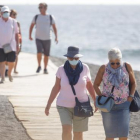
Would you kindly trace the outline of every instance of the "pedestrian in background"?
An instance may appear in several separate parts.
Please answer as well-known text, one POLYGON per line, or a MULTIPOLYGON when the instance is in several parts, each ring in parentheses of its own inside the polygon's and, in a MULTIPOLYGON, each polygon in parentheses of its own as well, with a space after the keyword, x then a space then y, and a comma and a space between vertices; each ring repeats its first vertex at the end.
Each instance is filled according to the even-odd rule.
POLYGON ((18 32, 18 27, 17 23, 14 19, 10 17, 10 11, 9 7, 5 6, 4 6, 1 8, 1 12, 2 18, 0 18, 0 55, 1 71, 1 83, 3 83, 5 79, 5 63, 7 60, 8 64, 8 69, 9 67, 8 74, 9 79, 12 83, 13 79, 11 75, 12 71, 14 67, 14 63, 16 59, 17 48, 19 47, 18 36, 19 30, 18 32), (10 48, 10 51, 8 52, 6 52, 5 48, 8 48, 8 51, 10 48))
POLYGON ((36 24, 36 39, 37 53, 38 67, 36 72, 39 73, 41 71, 41 67, 42 53, 44 53, 44 74, 48 74, 48 72, 47 67, 50 54, 51 44, 51 28, 52 26, 55 35, 55 39, 56 43, 58 43, 57 30, 55 23, 55 21, 54 16, 51 15, 47 13, 47 9, 48 7, 46 3, 40 3, 38 9, 39 7, 40 14, 35 16, 34 17, 30 27, 29 34, 29 39, 32 40, 33 40, 32 35, 31 36, 33 28, 36 24))
MULTIPOLYGON (((22 44, 22 40, 21 27, 19 22, 17 20, 17 24, 19 29, 18 37, 19 41, 19 45, 17 49, 18 49, 17 52, 17 54, 14 68, 14 73, 17 74, 18 73, 17 70, 18 56, 21 50, 22 44)), ((10 17, 14 19, 18 18, 17 17, 17 13, 16 10, 12 9, 10 13, 10 17)))

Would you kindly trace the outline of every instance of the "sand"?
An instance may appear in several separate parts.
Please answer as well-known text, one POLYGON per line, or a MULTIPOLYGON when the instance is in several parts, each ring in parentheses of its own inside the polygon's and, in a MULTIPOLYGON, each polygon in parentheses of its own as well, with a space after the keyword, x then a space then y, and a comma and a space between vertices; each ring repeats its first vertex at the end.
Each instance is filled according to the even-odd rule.
POLYGON ((25 130, 22 125, 21 122, 18 121, 15 116, 14 113, 12 105, 10 104, 6 96, 0 96, 0 140, 31 140, 28 135, 27 135, 25 130))

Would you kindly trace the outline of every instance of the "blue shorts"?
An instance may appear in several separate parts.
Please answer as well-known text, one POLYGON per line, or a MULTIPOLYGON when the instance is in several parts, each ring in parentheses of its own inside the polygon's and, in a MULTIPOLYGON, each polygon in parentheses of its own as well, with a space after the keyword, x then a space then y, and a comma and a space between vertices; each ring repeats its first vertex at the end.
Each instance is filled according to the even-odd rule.
POLYGON ((131 102, 127 101, 121 104, 115 104, 110 112, 102 112, 103 123, 105 132, 107 138, 113 138, 128 137, 129 131, 130 114, 129 107, 130 107, 130 103, 131 102))

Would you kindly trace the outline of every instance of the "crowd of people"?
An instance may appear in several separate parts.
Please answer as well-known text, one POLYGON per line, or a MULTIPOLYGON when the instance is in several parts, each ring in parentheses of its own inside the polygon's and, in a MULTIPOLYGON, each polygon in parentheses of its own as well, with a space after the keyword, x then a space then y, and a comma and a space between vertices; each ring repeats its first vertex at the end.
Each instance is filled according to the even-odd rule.
MULTIPOLYGON (((87 64, 80 61, 80 59, 83 55, 80 52, 78 47, 74 46, 69 46, 67 52, 68 53, 64 55, 67 59, 64 65, 60 66, 57 71, 56 76, 56 81, 54 86, 52 89, 45 111, 45 112, 48 117, 51 105, 57 95, 57 108, 60 118, 62 125, 62 140, 83 140, 83 132, 88 130, 88 118, 90 117, 76 116, 77 111, 82 111, 80 110, 75 110, 76 102, 86 104, 85 109, 86 109, 88 105, 89 99, 87 92, 88 91, 91 97, 94 102, 95 109, 95 113, 98 109, 96 106, 96 94, 99 96, 112 97, 115 102, 110 112, 101 111, 106 138, 106 140, 114 140, 114 138, 119 138, 119 140, 128 140, 129 130, 130 114, 129 107, 134 97, 135 90, 136 86, 136 82, 133 70, 130 64, 122 62, 122 55, 121 51, 117 48, 111 49, 108 53, 108 58, 109 60, 107 64, 104 64, 100 67, 94 82, 93 84, 91 80, 90 70, 87 64), (100 89, 101 82, 103 82, 103 90, 100 89), (129 82, 131 82, 131 89, 129 89, 129 82), (74 135, 72 136, 72 130, 74 135)), ((16 74, 17 72, 16 68, 18 59, 18 55, 21 50, 22 42, 21 31, 19 22, 16 21, 17 12, 15 10, 11 10, 6 6, 1 7, 0 30, 0 65, 1 83, 3 83, 5 79, 5 66, 6 68, 6 72, 11 82, 14 80, 11 75, 12 69, 16 74), (8 48, 11 47, 11 51, 7 53, 8 48)), ((33 41, 32 35, 32 31, 34 26, 36 26, 36 39, 37 53, 38 67, 36 71, 38 74, 41 70, 41 64, 42 54, 44 54, 44 74, 48 74, 47 66, 50 53, 51 43, 51 28, 52 26, 55 36, 55 40, 58 44, 57 30, 54 16, 47 14, 47 3, 40 3, 38 8, 41 14, 35 15, 30 26, 29 33, 29 39, 33 41)))

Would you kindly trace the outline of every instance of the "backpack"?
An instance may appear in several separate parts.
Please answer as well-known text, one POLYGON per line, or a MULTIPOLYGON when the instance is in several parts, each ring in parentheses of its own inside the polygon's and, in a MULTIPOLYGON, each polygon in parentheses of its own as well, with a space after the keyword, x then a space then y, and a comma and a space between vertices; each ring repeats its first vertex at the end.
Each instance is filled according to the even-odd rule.
MULTIPOLYGON (((52 15, 50 15, 50 25, 52 25, 52 15)), ((35 18, 35 25, 37 20, 37 19, 39 15, 36 15, 35 18)))

